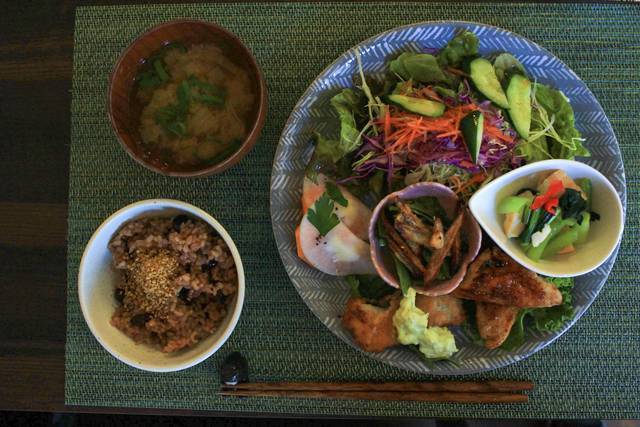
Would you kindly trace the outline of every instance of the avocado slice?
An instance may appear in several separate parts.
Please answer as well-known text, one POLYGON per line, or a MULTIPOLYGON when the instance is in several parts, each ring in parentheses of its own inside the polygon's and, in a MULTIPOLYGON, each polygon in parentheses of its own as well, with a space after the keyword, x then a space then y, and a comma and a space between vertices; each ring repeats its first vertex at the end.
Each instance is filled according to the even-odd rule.
POLYGON ((439 102, 425 99, 415 98, 398 94, 392 94, 387 97, 389 101, 411 112, 430 117, 439 117, 445 112, 445 105, 439 102))
POLYGON ((465 142, 469 150, 472 159, 474 163, 477 163, 478 158, 482 141, 483 134, 484 116, 481 112, 476 110, 471 112, 462 119, 460 123, 460 128, 465 142))

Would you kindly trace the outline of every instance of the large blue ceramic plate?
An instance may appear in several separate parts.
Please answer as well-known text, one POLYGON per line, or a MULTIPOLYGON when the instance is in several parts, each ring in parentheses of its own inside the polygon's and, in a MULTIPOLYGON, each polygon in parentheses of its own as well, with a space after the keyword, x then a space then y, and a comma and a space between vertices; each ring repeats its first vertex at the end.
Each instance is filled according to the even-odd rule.
MULTIPOLYGON (((506 30, 486 25, 463 22, 427 22, 400 27, 375 36, 347 51, 321 73, 305 92, 292 112, 281 137, 274 161, 271 185, 271 211, 273 228, 279 252, 289 277, 304 301, 317 317, 335 334, 348 344, 357 348, 349 334, 341 325, 340 318, 349 295, 349 288, 344 280, 323 274, 300 261, 296 255, 294 231, 301 218, 300 199, 304 167, 311 154, 310 132, 317 131, 329 136, 338 135, 338 118, 329 106, 329 98, 341 89, 353 85, 352 78, 357 71, 355 52, 360 51, 365 73, 375 75, 384 73, 387 59, 403 51, 417 51, 424 47, 443 47, 459 29, 466 28, 479 36, 481 55, 504 51, 512 53, 524 64, 528 72, 539 81, 560 89, 569 97, 576 114, 577 126, 587 141, 592 157, 583 160, 609 177, 621 197, 626 211, 626 195, 623 165, 616 138, 602 108, 593 95, 576 74, 551 53, 532 42, 506 30)), ((519 361, 540 350, 551 343, 572 326, 585 312, 596 297, 604 284, 616 258, 617 250, 606 263, 591 273, 577 278, 573 298, 576 316, 557 332, 531 335, 526 343, 513 351, 489 350, 475 344, 460 330, 454 332, 460 350, 453 358, 454 362, 439 362, 431 367, 425 364, 418 355, 406 348, 396 347, 380 353, 366 353, 371 357, 394 366, 417 372, 447 375, 474 373, 498 368, 519 361)))

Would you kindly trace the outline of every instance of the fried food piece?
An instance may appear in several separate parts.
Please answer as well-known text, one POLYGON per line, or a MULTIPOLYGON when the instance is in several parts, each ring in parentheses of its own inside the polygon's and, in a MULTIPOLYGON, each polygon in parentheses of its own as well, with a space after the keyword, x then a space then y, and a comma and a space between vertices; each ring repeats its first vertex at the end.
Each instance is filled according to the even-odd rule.
POLYGON ((462 258, 462 241, 460 233, 458 233, 455 238, 452 246, 450 255, 451 267, 452 271, 457 271, 460 265, 462 258))
POLYGON ((426 287, 436 278, 447 255, 448 255, 461 228, 464 216, 464 209, 459 209, 457 216, 445 234, 444 241, 444 245, 439 249, 434 250, 427 265, 424 269, 423 279, 424 281, 424 286, 426 287))
POLYGON ((439 229, 435 224, 433 228, 427 225, 416 215, 408 204, 404 202, 399 202, 396 204, 399 209, 399 211, 395 218, 394 225, 402 237, 406 240, 413 243, 433 249, 440 249, 443 245, 443 229, 442 224, 439 219, 435 221, 440 223, 439 229))
POLYGON ((466 319, 465 312, 463 308, 461 300, 450 295, 434 296, 416 295, 416 307, 429 314, 428 321, 428 326, 440 326, 459 325, 463 324, 466 319))
POLYGON ((439 217, 434 217, 434 223, 432 231, 432 234, 430 242, 432 249, 439 249, 443 247, 444 243, 445 236, 443 223, 439 217))
POLYGON ((354 339, 363 350, 373 352, 381 352, 387 348, 398 344, 396 331, 393 322, 393 316, 399 305, 400 297, 397 295, 391 298, 389 306, 386 308, 375 306, 367 303, 361 298, 351 298, 347 301, 346 308, 342 318, 342 322, 344 326, 352 335, 354 339))
POLYGON ((489 349, 494 349, 500 346, 507 338, 516 319, 518 313, 520 309, 518 307, 501 305, 490 303, 476 302, 476 320, 479 333, 483 339, 485 347, 489 349))
POLYGON ((418 255, 415 254, 409 246, 398 233, 385 216, 381 215, 383 226, 387 234, 389 247, 394 253, 407 267, 415 275, 423 272, 424 266, 418 255))
POLYGON ((562 304, 562 296, 559 290, 552 284, 546 281, 533 272, 521 266, 498 248, 494 247, 483 251, 470 266, 465 278, 458 288, 454 291, 453 295, 459 298, 523 308, 549 307, 562 304))

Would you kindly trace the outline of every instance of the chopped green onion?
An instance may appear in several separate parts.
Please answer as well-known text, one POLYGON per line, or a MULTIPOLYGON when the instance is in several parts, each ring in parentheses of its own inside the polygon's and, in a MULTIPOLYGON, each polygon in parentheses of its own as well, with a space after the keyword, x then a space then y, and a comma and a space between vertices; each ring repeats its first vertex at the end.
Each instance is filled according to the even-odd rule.
POLYGON ((187 81, 190 86, 194 90, 193 99, 208 105, 215 106, 223 106, 225 101, 225 92, 220 88, 207 82, 199 80, 194 76, 190 76, 187 81))
POLYGON ((190 98, 190 88, 189 84, 186 80, 182 81, 178 88, 177 92, 178 102, 178 110, 182 116, 187 114, 190 98))
POLYGON ((525 243, 530 243, 531 235, 537 230, 535 230, 542 214, 542 209, 539 209, 532 211, 529 219, 530 220, 526 222, 527 226, 523 233, 520 236, 521 242, 527 244, 525 243))
POLYGON ((174 122, 168 123, 166 127, 169 131, 177 136, 183 137, 187 135, 187 129, 185 123, 180 121, 176 121, 174 122))
POLYGON ((157 59, 153 61, 153 67, 157 75, 160 79, 163 83, 164 82, 168 81, 170 77, 169 75, 164 68, 161 59, 157 59))
POLYGON ((205 104, 213 106, 223 106, 224 104, 224 99, 218 96, 210 95, 202 94, 204 95, 194 95, 194 99, 205 104))

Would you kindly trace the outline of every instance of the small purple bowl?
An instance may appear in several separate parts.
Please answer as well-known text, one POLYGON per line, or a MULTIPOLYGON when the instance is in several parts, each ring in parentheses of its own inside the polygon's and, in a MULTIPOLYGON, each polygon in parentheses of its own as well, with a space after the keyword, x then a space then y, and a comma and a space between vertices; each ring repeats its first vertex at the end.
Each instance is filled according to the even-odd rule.
MULTIPOLYGON (((415 184, 388 195, 378 203, 373 212, 369 225, 370 252, 372 261, 380 277, 391 286, 399 288, 399 284, 393 263, 383 257, 384 251, 379 244, 376 225, 380 214, 386 206, 401 200, 408 200, 431 196, 437 198, 448 217, 453 220, 458 203, 458 198, 452 190, 445 186, 437 183, 425 182, 415 184)), ((480 250, 482 235, 480 227, 466 207, 461 232, 467 237, 468 249, 464 255, 459 269, 449 280, 443 281, 428 289, 415 288, 417 293, 429 296, 435 296, 448 294, 455 290, 462 281, 466 273, 468 266, 475 258, 480 250)))

